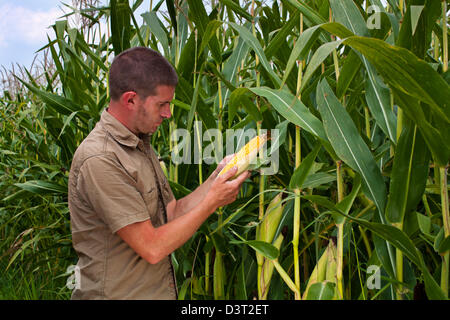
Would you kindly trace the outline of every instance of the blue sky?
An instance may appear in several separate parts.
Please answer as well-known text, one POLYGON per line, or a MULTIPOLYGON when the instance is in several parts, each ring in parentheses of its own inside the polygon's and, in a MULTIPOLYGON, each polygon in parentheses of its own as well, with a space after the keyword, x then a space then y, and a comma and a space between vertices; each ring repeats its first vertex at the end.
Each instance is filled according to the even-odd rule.
MULTIPOLYGON (((54 39, 54 32, 50 26, 60 17, 64 15, 63 8, 68 12, 68 9, 62 5, 63 2, 72 5, 72 0, 0 0, 0 67, 3 66, 9 70, 11 67, 11 63, 17 63, 29 69, 35 56, 35 52, 47 44, 47 34, 54 39)), ((150 1, 146 0, 141 6, 139 11, 148 10, 150 1)), ((108 0, 102 0, 101 3, 108 3, 108 0)), ((136 18, 140 13, 136 12, 136 18)))
MULTIPOLYGON (((47 28, 59 17, 65 13, 58 7, 62 7, 60 0, 0 0, 0 64, 9 69, 12 63, 18 63, 28 68, 31 64, 37 50, 46 44, 46 33, 52 36, 53 30, 47 28)), ((71 3, 71 0, 66 1, 71 3)))

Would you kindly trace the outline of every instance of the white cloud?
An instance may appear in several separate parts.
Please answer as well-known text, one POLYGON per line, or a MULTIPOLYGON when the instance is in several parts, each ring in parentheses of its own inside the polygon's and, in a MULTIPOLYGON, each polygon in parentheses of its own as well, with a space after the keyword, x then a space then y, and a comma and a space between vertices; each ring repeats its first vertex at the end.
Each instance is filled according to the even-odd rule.
POLYGON ((49 28, 63 13, 60 8, 52 8, 46 11, 42 10, 35 10, 11 4, 0 5, 0 47, 7 48, 9 42, 24 42, 31 45, 41 45, 47 42, 47 33, 51 35, 54 32, 49 28))

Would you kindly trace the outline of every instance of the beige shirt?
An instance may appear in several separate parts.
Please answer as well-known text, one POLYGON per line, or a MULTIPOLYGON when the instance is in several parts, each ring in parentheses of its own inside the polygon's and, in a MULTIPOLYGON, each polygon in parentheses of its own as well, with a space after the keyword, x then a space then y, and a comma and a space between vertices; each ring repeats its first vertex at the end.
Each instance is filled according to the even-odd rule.
POLYGON ((75 288, 72 294, 72 299, 177 299, 176 283, 170 256, 153 265, 142 258, 117 235, 116 231, 130 224, 150 219, 155 228, 167 222, 165 208, 174 197, 167 180, 160 166, 156 155, 150 146, 148 135, 141 140, 105 110, 102 114, 100 120, 92 131, 80 145, 74 155, 69 178, 69 204, 73 246, 79 257, 77 265, 80 271, 80 279, 79 288, 75 288))

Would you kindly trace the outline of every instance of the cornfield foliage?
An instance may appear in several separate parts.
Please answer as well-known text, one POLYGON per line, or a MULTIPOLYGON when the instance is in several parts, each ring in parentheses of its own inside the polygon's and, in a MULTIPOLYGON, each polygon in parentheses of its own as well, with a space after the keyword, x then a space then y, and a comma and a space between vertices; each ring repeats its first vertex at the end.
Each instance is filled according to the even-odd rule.
MULTIPOLYGON (((181 299, 413 299, 426 294, 429 299, 448 299, 450 232, 447 177, 450 152, 450 100, 448 58, 447 2, 432 0, 297 0, 263 1, 213 0, 207 4, 194 0, 166 0, 152 3, 140 20, 134 13, 144 1, 111 0, 107 6, 83 8, 80 12, 87 24, 85 28, 74 28, 64 19, 55 22, 53 35, 42 50, 48 50, 54 69, 46 71, 38 81, 30 74, 17 78, 23 86, 17 92, 3 91, 1 95, 0 176, 1 203, 0 212, 0 264, 3 271, 0 280, 0 299, 68 299, 71 292, 66 286, 67 268, 76 263, 77 258, 72 248, 67 197, 68 172, 75 149, 93 128, 108 103, 107 72, 113 56, 130 47, 145 46, 158 50, 175 66, 179 76, 171 119, 164 122, 152 138, 152 144, 168 168, 169 181, 176 197, 181 197, 193 190, 214 170, 216 164, 175 164, 171 159, 175 142, 169 139, 176 129, 188 129, 193 142, 195 130, 216 128, 225 134, 227 129, 279 130, 279 169, 275 175, 261 175, 257 169, 244 184, 237 200, 211 216, 191 239, 172 255, 181 299)), ((198 146, 205 150, 211 143, 206 140, 198 146)))

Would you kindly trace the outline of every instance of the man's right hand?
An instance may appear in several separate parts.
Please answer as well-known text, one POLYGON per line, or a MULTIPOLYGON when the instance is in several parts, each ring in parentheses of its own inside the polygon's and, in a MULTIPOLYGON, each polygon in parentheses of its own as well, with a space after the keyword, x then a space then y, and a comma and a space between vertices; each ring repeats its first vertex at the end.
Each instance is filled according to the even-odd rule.
POLYGON ((213 212, 218 208, 224 206, 233 202, 236 200, 239 190, 243 182, 251 175, 249 171, 246 171, 241 174, 234 180, 230 180, 236 173, 238 169, 237 167, 234 167, 222 175, 215 178, 204 200, 206 204, 210 207, 213 212))

